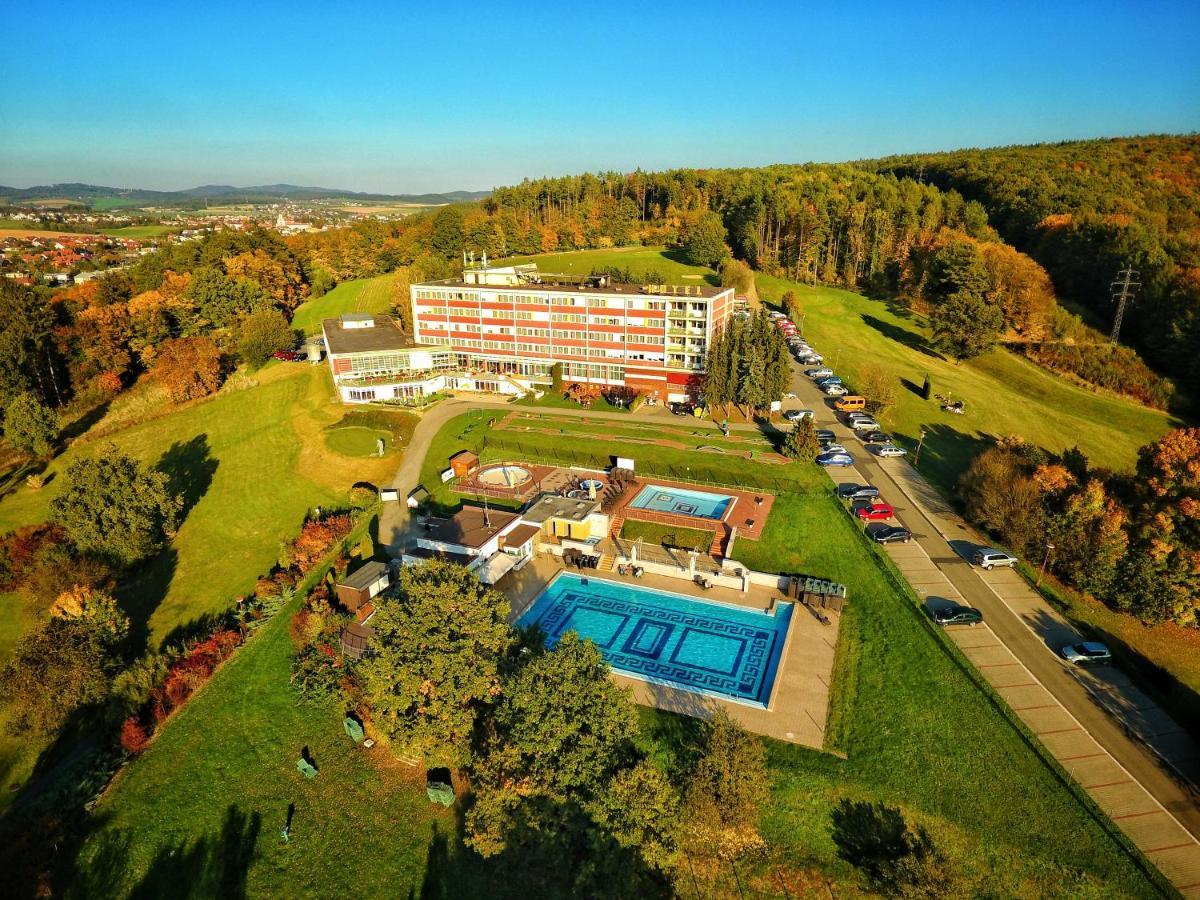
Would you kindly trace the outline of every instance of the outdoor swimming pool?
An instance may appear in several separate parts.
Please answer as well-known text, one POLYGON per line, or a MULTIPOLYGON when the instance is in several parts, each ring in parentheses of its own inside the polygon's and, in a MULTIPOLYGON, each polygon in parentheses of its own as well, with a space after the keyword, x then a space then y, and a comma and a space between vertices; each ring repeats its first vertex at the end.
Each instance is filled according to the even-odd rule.
POLYGON ((767 707, 792 614, 792 604, 781 604, 773 615, 726 604, 687 597, 679 594, 561 572, 518 620, 520 625, 540 625, 552 647, 564 632, 573 630, 596 643, 607 662, 622 674, 686 690, 767 707))
POLYGON ((648 484, 638 494, 629 505, 635 508, 717 520, 721 519, 733 501, 733 496, 648 484))

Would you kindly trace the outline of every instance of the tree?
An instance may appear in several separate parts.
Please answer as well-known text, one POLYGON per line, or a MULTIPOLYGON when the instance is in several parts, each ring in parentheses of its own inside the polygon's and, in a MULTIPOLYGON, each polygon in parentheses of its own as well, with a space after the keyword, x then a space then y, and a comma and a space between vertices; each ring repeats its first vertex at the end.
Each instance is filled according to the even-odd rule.
POLYGON ((247 316, 241 321, 238 345, 238 354, 247 365, 256 368, 267 362, 276 351, 293 349, 296 345, 296 334, 282 313, 276 309, 262 309, 247 316))
POLYGON ((951 896, 954 891, 955 876, 942 852, 938 850, 924 827, 910 828, 899 809, 881 804, 843 798, 831 814, 833 840, 841 858, 861 870, 874 890, 895 896, 933 898, 951 896))
POLYGON ((51 503, 51 514, 80 550, 96 554, 121 566, 129 566, 157 552, 174 533, 183 501, 168 490, 168 476, 163 472, 143 469, 135 459, 118 452, 115 446, 110 445, 99 457, 77 459, 66 469, 64 490, 51 503))
POLYGON ((710 722, 703 727, 699 759, 688 777, 684 797, 685 844, 690 853, 732 860, 761 851, 765 845, 758 831, 758 823, 769 796, 769 778, 766 767, 765 751, 760 740, 743 729, 723 709, 719 709, 710 722))
POLYGON ((218 328, 231 324, 240 316, 274 304, 270 293, 256 282, 247 278, 231 278, 217 266, 205 266, 196 269, 184 295, 196 310, 202 322, 218 328))
POLYGON ((750 267, 742 261, 727 257, 721 264, 720 268, 721 274, 721 282, 723 287, 733 287, 738 294, 748 294, 754 286, 754 275, 750 267))
POLYGON ((163 386, 172 401, 182 402, 211 394, 220 387, 223 373, 223 358, 220 350, 210 338, 194 336, 167 340, 160 345, 152 371, 153 375, 163 386))
POLYGON ((108 695, 112 678, 120 666, 119 648, 129 631, 129 621, 109 594, 81 587, 56 603, 49 621, 38 631, 22 640, 14 657, 0 674, 0 698, 11 711, 9 729, 18 734, 31 733, 46 736, 57 733, 76 710, 101 703, 108 695))
POLYGON ((683 246, 684 256, 689 263, 702 266, 715 267, 729 254, 726 229, 720 215, 714 212, 706 212, 688 230, 683 246))
POLYGON ((433 217, 430 244, 434 252, 444 257, 451 257, 461 253, 463 249, 463 228, 464 212, 462 207, 453 205, 442 208, 433 217))
POLYGON ((955 293, 931 311, 929 318, 936 348, 954 357, 957 362, 978 356, 993 348, 997 342, 1003 322, 1003 315, 999 308, 991 305, 981 298, 967 293, 955 293))
POLYGON ((806 462, 812 462, 820 452, 820 446, 812 416, 806 416, 785 435, 782 452, 786 457, 806 462))
POLYGON ((1054 544, 1057 571, 1081 589, 1099 595, 1106 595, 1113 584, 1117 567, 1127 550, 1128 538, 1125 529, 1127 514, 1117 502, 1108 496, 1100 479, 1094 478, 1068 497, 1061 512, 1049 517, 1047 537, 1054 544))
POLYGON ((866 363, 860 368, 857 380, 858 393, 866 398, 869 410, 874 413, 882 413, 894 405, 896 397, 895 390, 895 378, 881 366, 875 363, 866 363))
POLYGON ((782 295, 781 304, 783 311, 792 322, 800 326, 804 317, 804 313, 798 297, 794 291, 788 290, 782 295))
POLYGON ((4 438, 18 451, 34 457, 44 457, 50 454, 58 434, 58 416, 41 402, 33 392, 25 391, 14 396, 6 406, 4 418, 4 438))
POLYGON ((0 368, 0 404, 6 405, 14 395, 32 390, 46 401, 61 402, 52 331, 55 325, 55 315, 47 301, 31 288, 7 278, 0 278, 0 356, 5 362, 0 368))
POLYGON ((991 447, 975 458, 959 480, 959 491, 969 520, 998 536, 1017 552, 1024 552, 1036 546, 1036 542, 1044 532, 1044 514, 1041 489, 1033 482, 1028 464, 1015 449, 1006 447, 991 447))
POLYGON ((512 642, 506 620, 510 606, 504 595, 482 583, 464 567, 446 562, 434 561, 401 570, 397 594, 378 598, 372 624, 375 634, 375 652, 359 665, 375 722, 396 741, 404 753, 434 764, 464 765, 469 757, 470 740, 480 710, 495 701, 500 691, 499 663, 512 642))
POLYGON ((568 812, 571 805, 587 808, 605 793, 613 777, 636 762, 634 742, 638 730, 637 715, 627 692, 609 679, 610 670, 596 646, 569 631, 561 637, 555 649, 535 655, 507 683, 493 714, 488 734, 473 771, 476 803, 467 816, 468 843, 485 857, 503 852, 517 822, 538 818, 538 810, 551 821, 568 812))

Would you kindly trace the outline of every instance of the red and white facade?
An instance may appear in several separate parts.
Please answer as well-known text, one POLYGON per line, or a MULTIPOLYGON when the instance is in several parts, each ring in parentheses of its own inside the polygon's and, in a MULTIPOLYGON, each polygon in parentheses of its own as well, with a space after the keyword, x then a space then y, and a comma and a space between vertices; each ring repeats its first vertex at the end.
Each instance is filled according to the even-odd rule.
POLYGON ((542 386, 551 382, 551 366, 561 362, 563 381, 626 387, 668 401, 684 401, 699 387, 710 340, 727 322, 733 310, 734 289, 697 285, 682 286, 609 284, 602 278, 583 279, 539 274, 535 266, 482 267, 466 269, 463 279, 412 285, 413 341, 419 345, 448 346, 466 370, 506 376, 516 382, 542 386))

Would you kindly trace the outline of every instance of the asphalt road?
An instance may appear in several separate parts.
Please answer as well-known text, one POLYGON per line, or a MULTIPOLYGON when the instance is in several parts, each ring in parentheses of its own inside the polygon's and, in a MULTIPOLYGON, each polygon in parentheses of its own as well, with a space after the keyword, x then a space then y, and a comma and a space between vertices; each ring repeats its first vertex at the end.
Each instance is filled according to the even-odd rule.
POLYGON ((857 471, 881 491, 883 499, 895 508, 898 520, 913 533, 914 539, 970 605, 982 611, 991 630, 1077 720, 1144 787, 1194 835, 1200 839, 1200 807, 1195 798, 1145 746, 1130 737, 1095 701, 1048 645, 1022 621, 949 541, 954 541, 961 549, 982 544, 980 539, 952 511, 937 515, 937 525, 909 498, 892 473, 911 464, 905 459, 881 459, 870 454, 847 426, 843 425, 822 394, 797 365, 792 389, 799 395, 794 405, 815 410, 817 427, 832 429, 842 444, 853 454, 857 471))

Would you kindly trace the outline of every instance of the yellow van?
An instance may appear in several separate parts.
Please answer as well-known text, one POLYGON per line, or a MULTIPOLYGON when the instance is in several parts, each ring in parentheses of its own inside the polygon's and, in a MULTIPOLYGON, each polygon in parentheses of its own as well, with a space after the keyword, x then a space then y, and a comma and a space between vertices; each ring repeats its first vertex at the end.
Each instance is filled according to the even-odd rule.
POLYGON ((866 398, 858 395, 846 395, 836 400, 834 404, 835 409, 845 412, 863 410, 866 404, 866 398))

